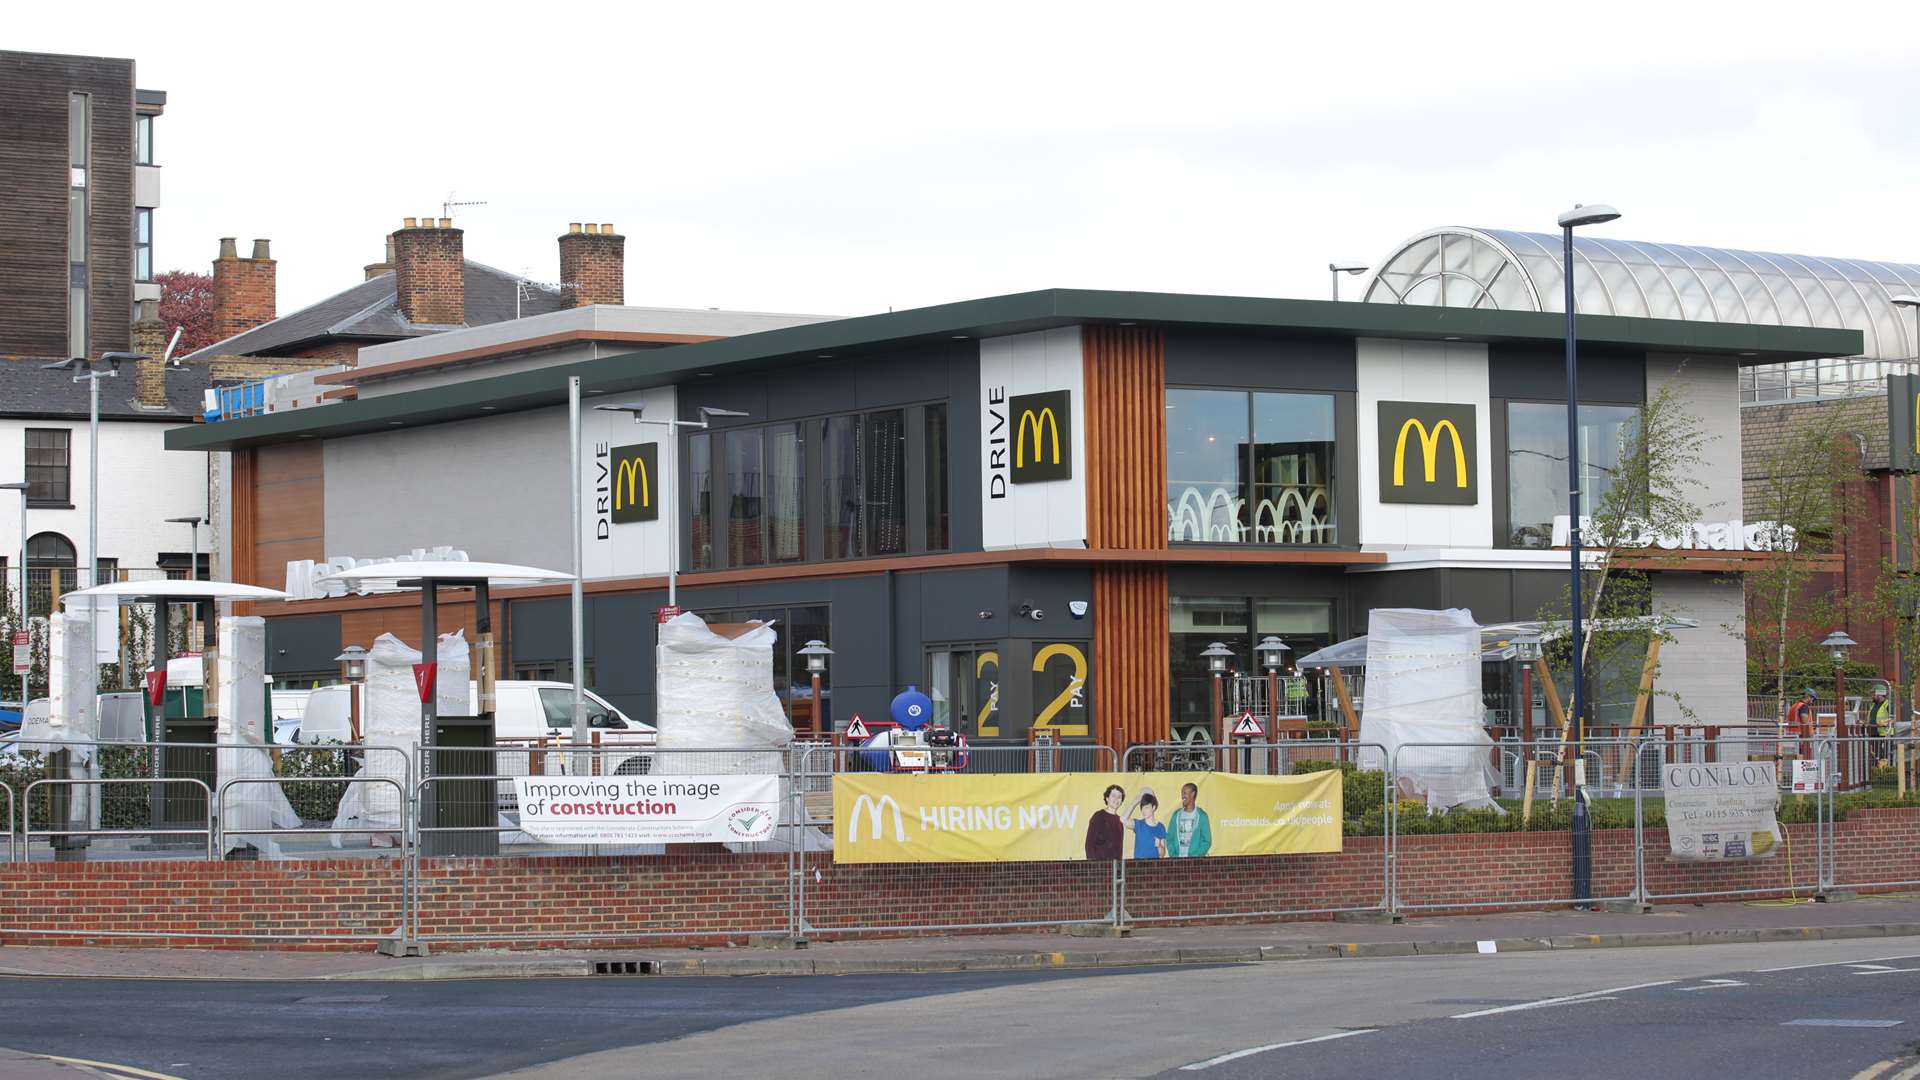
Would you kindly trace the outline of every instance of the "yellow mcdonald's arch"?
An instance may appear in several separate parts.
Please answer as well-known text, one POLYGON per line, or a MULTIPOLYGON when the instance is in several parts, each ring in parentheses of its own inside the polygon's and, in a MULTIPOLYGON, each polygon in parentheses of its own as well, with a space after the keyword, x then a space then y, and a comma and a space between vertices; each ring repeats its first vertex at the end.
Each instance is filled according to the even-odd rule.
POLYGON ((616 473, 613 493, 615 510, 621 510, 635 505, 645 507, 650 505, 650 480, 644 460, 637 456, 620 461, 616 473), (636 480, 638 497, 636 500, 636 480))
POLYGON ((1016 438, 1016 467, 1022 467, 1026 464, 1025 459, 1026 436, 1030 427, 1033 432, 1036 452, 1034 464, 1039 464, 1042 456, 1041 449, 1044 444, 1045 433, 1050 430, 1052 446, 1052 464, 1057 465, 1061 463, 1061 447, 1058 420, 1051 407, 1044 407, 1037 414, 1030 409, 1023 412, 1019 420, 1016 438))
POLYGON ((1404 486, 1405 456, 1408 432, 1413 430, 1418 432, 1423 456, 1424 478, 1427 483, 1434 483, 1436 479, 1437 454, 1440 447, 1440 438, 1443 432, 1451 437, 1455 460, 1455 486, 1464 489, 1468 486, 1466 451, 1458 430, 1450 420, 1440 420, 1430 432, 1419 418, 1410 418, 1401 426, 1396 442, 1394 456, 1393 487, 1404 486))

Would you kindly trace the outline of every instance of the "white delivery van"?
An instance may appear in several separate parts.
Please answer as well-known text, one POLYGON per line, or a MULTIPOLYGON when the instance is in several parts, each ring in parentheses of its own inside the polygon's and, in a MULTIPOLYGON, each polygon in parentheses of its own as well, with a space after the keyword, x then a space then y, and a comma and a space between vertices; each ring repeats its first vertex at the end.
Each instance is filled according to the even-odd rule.
MULTIPOLYGON (((545 740, 567 739, 571 734, 571 684, 547 681, 501 680, 496 683, 495 733, 497 746, 527 746, 545 740)), ((642 773, 650 770, 650 756, 639 753, 638 748, 654 745, 654 727, 630 718, 589 690, 585 697, 590 729, 600 734, 605 753, 604 766, 608 771, 623 774, 642 773)), ((277 741, 308 744, 351 741, 351 686, 339 685, 317 688, 307 693, 305 711, 296 729, 277 741)), ((470 686, 470 702, 477 713, 477 687, 470 686)), ((567 764, 554 754, 554 770, 564 772, 567 764)))

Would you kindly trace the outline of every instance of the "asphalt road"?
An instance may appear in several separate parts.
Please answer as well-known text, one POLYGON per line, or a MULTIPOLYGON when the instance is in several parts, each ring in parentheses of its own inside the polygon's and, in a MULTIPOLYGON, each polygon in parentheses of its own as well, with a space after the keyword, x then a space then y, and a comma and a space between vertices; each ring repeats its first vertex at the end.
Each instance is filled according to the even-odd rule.
POLYGON ((470 982, 250 983, 0 978, 0 1047, 130 1065, 166 1075, 193 1078, 475 1077, 515 1072, 518 1080, 584 1077, 1019 1077, 1460 1077, 1633 1075, 1644 1080, 1754 1071, 1772 1078, 1854 1077, 1879 1065, 1885 1080, 1905 1070, 1920 1038, 1920 938, 1309 962, 1126 971, 736 979, 632 977, 470 982))

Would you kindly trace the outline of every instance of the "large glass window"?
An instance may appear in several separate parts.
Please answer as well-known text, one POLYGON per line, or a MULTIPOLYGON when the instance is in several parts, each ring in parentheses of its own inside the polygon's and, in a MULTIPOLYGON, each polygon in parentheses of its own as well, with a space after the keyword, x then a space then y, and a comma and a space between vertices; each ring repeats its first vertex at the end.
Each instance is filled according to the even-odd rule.
POLYGON ((805 556, 804 512, 804 442, 800 425, 780 425, 767 429, 767 470, 765 479, 768 559, 773 562, 801 561, 805 556))
POLYGON ((1166 404, 1168 455, 1168 535, 1170 542, 1321 545, 1338 541, 1334 505, 1334 403, 1331 395, 1188 389, 1169 389, 1166 404))
POLYGON ((928 405, 925 410, 925 471, 927 546, 929 550, 946 550, 950 544, 947 409, 945 405, 928 405))
POLYGON ((710 435, 703 433, 692 436, 688 443, 688 472, 692 496, 690 513, 690 568, 697 570, 713 567, 713 484, 710 435))
POLYGON ((727 431, 724 436, 727 468, 729 559, 730 566, 753 566, 765 563, 764 534, 765 529, 763 488, 764 466, 763 432, 759 429, 727 431))
POLYGON ((926 689, 934 706, 933 725, 952 729, 972 739, 1000 738, 1003 718, 998 715, 1000 702, 1000 656, 998 643, 989 643, 931 645, 927 652, 926 689))
POLYGON ((58 533, 39 533, 28 540, 26 550, 27 581, 29 614, 33 616, 48 616, 53 609, 56 592, 62 595, 78 587, 76 550, 70 540, 58 533))
POLYGON ((904 416, 899 409, 867 414, 862 417, 861 453, 858 461, 863 523, 863 555, 893 555, 907 552, 907 524, 905 475, 906 439, 904 416))
MULTIPOLYGON (((1507 407, 1507 477, 1509 516, 1508 541, 1513 547, 1546 548, 1553 546, 1555 517, 1564 517, 1568 511, 1567 434, 1566 411, 1564 404, 1512 402, 1507 407)), ((1591 515, 1610 490, 1620 465, 1622 449, 1638 421, 1639 409, 1634 406, 1582 404, 1579 409, 1582 515, 1591 515)))
POLYGON ((25 458, 28 506, 66 508, 71 506, 70 471, 70 431, 63 429, 30 429, 25 430, 25 458))
POLYGON ((134 164, 139 165, 153 165, 153 126, 155 117, 150 114, 142 114, 135 117, 135 135, 134 164))
MULTIPOLYGON (((1203 653, 1213 641, 1221 642, 1233 653, 1222 688, 1223 707, 1242 701, 1254 703, 1264 715, 1266 698, 1265 673, 1254 650, 1259 640, 1269 635, 1278 636, 1288 647, 1282 676, 1292 676, 1297 658, 1334 643, 1333 608, 1331 600, 1229 597, 1172 597, 1170 603, 1173 735, 1184 738, 1196 730, 1212 730, 1212 676, 1203 653)), ((1316 679, 1300 680, 1284 679, 1283 692, 1291 695, 1281 709, 1285 714, 1323 715, 1316 679)))
POLYGON ((135 263, 134 267, 136 281, 152 281, 152 244, 153 210, 149 208, 136 208, 135 213, 135 240, 134 249, 135 263))
POLYGON ((88 296, 89 222, 88 183, 90 163, 90 96, 82 93, 70 94, 69 131, 70 187, 69 192, 68 356, 73 357, 88 357, 88 296))

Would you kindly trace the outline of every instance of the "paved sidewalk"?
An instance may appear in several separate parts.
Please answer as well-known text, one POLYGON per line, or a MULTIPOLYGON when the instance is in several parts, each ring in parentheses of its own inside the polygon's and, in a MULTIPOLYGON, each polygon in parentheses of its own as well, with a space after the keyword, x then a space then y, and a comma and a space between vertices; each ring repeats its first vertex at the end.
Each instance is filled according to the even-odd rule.
POLYGON ((1411 919, 1402 924, 1326 921, 1252 925, 1208 925, 1138 928, 1128 938, 1051 932, 813 942, 806 948, 643 948, 584 951, 479 951, 400 960, 359 953, 228 951, 190 949, 0 947, 0 975, 233 980, 360 980, 552 977, 594 975, 598 964, 634 965, 631 974, 688 975, 850 974, 1274 961, 1495 951, 1663 946, 1799 939, 1920 936, 1920 893, 1829 903, 1786 905, 1771 902, 1660 906, 1649 914, 1562 911, 1411 919))

